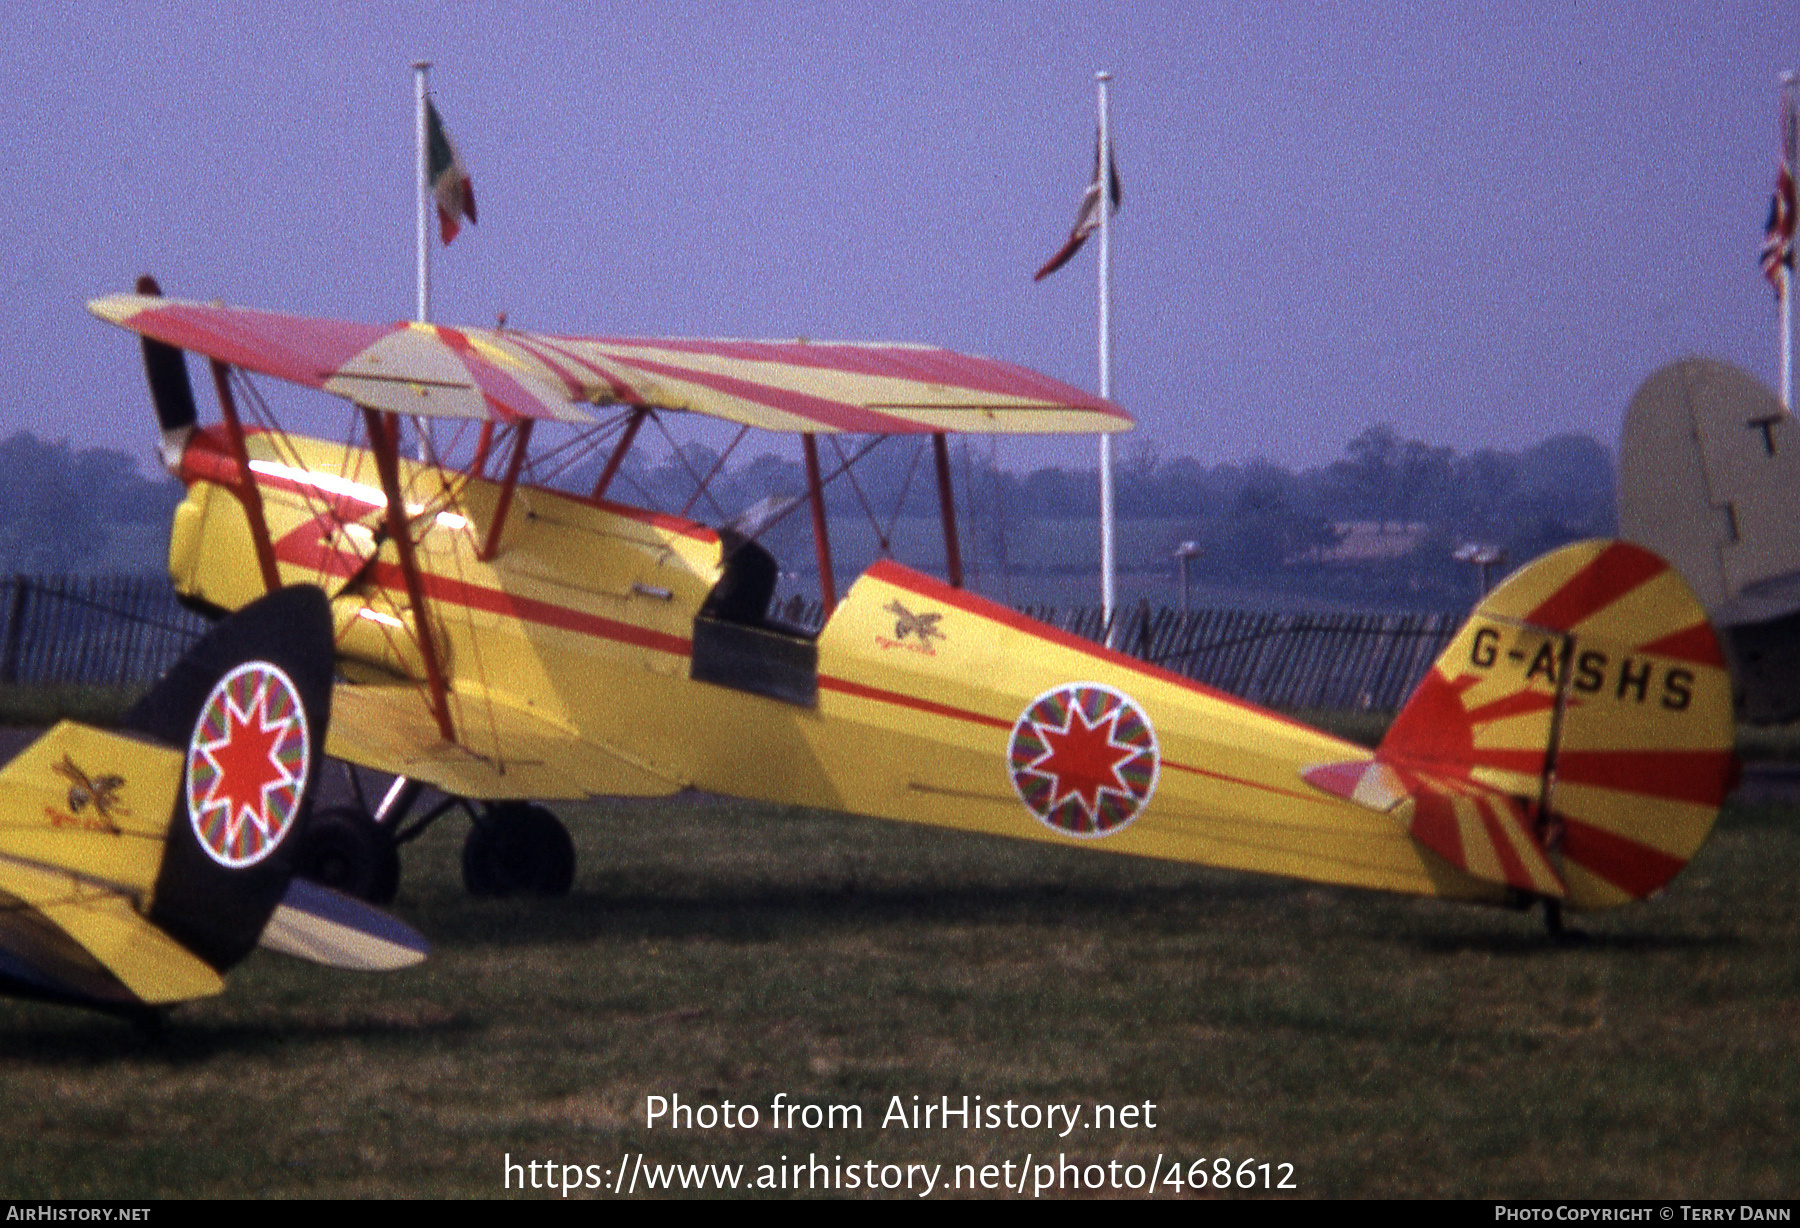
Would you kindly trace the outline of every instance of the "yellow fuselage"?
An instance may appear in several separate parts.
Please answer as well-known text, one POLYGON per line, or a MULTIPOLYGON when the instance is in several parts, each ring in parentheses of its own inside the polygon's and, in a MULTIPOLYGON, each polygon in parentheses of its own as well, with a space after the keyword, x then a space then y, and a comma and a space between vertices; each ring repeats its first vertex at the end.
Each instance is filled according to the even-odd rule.
MULTIPOLYGON (((266 434, 248 444, 282 582, 320 584, 333 599, 343 683, 335 689, 331 754, 468 797, 556 799, 697 789, 976 831, 1366 887, 1491 900, 1503 893, 1422 850, 1406 833, 1405 808, 1385 814, 1308 786, 1299 773, 1311 765, 1370 759, 1370 752, 1041 624, 891 563, 879 563, 857 581, 816 638, 816 697, 810 704, 696 679, 696 618, 723 573, 720 538, 692 522, 520 484, 490 560, 481 558, 500 497, 500 483, 400 464, 432 634, 447 683, 453 743, 438 735, 397 553, 382 532, 384 505, 369 452, 266 434)), ((169 550, 172 578, 184 597, 233 610, 264 591, 234 466, 217 436, 202 432, 182 460, 190 494, 177 511, 169 550)), ((780 630, 750 629, 799 652, 814 646, 780 630)))

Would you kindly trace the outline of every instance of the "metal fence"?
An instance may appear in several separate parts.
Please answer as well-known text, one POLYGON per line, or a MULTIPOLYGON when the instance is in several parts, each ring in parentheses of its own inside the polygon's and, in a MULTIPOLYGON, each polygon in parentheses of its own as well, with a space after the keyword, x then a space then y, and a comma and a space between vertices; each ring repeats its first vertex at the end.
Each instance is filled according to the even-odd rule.
POLYGON ((15 575, 4 581, 0 599, 0 683, 117 685, 150 682, 170 667, 206 626, 205 620, 179 606, 167 580, 153 576, 68 576, 38 577, 15 575))
MULTIPOLYGON (((1359 614, 1283 613, 1209 609, 1186 613, 1144 606, 1115 610, 1113 644, 1121 651, 1266 707, 1395 711, 1456 632, 1461 616, 1435 613, 1359 614)), ((207 624, 177 603, 167 581, 157 577, 12 577, 6 580, 0 614, 0 683, 80 683, 109 685, 147 683, 162 674, 207 624)), ((1107 628, 1099 607, 1025 607, 1025 615, 1095 642, 1106 642, 1107 628)), ((818 603, 794 599, 779 606, 777 616, 798 627, 817 628, 823 621, 818 603)))
MULTIPOLYGON (((1112 644, 1120 651, 1263 706, 1293 709, 1397 711, 1460 627, 1463 615, 1452 613, 1298 613, 1213 609, 1185 613, 1167 608, 1152 610, 1147 604, 1114 610, 1112 644)), ((1021 607, 1026 616, 1097 643, 1107 643, 1109 628, 1101 607, 1021 607)), ((824 621, 819 603, 795 597, 778 609, 778 617, 795 626, 816 630, 824 621)))
MULTIPOLYGON (((1208 609, 1189 612, 1141 607, 1114 611, 1112 643, 1119 650, 1234 695, 1270 708, 1396 711, 1457 632, 1463 616, 1447 613, 1287 613, 1208 609)), ((1100 608, 1027 608, 1024 614, 1099 643, 1106 641, 1107 625, 1100 608)))

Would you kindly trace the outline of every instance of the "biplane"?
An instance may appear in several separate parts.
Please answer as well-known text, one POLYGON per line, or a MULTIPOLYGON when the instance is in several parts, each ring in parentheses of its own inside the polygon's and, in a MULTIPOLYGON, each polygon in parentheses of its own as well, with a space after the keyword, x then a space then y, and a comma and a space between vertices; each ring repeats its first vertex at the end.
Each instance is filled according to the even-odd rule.
POLYGON ((945 437, 959 432, 1105 432, 1131 425, 1116 405, 1011 364, 905 345, 554 337, 512 330, 342 323, 160 298, 146 281, 137 293, 94 300, 94 314, 140 335, 169 465, 189 487, 171 532, 170 571, 179 594, 205 610, 229 611, 285 583, 320 586, 332 609, 338 671, 330 754, 396 778, 378 806, 339 819, 376 868, 358 882, 390 892, 392 843, 458 805, 473 817, 462 866, 471 891, 567 890, 574 861, 569 837, 542 802, 695 789, 994 834, 1392 891, 1496 902, 1602 909, 1658 891, 1700 847, 1736 774, 1729 676, 1705 615, 1677 575, 1647 550, 1614 541, 1575 545, 1534 563, 1487 597, 1373 752, 1016 614, 963 588, 945 437), (608 488, 644 422, 688 413, 800 436, 823 607, 819 631, 786 624, 770 606, 778 565, 753 532, 610 501, 608 488), (938 580, 883 557, 839 596, 833 579, 819 444, 849 433, 930 439, 938 476, 948 576, 938 580), (361 436, 337 445, 246 420, 247 370, 323 391, 353 404, 361 436), (607 457, 591 487, 571 492, 535 482, 525 466, 535 431, 562 423, 590 432, 607 457), (198 427, 183 351, 205 355, 221 405, 218 425, 198 427), (475 434, 458 461, 424 428, 403 447, 404 422, 460 420, 475 434), (408 818, 426 784, 445 796, 408 818))
POLYGON ((0 771, 0 992, 152 1018, 160 1007, 221 992, 222 975, 260 945, 336 967, 385 970, 417 963, 426 949, 418 935, 377 908, 294 876, 296 851, 303 846, 328 723, 333 655, 329 610, 317 589, 298 585, 261 597, 208 632, 111 732, 62 721, 0 771))

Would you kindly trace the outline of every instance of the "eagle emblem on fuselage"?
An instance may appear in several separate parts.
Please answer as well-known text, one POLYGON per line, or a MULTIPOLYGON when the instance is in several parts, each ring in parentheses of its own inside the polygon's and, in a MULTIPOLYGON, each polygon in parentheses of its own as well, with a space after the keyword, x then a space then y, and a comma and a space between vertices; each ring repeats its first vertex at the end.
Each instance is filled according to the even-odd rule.
POLYGON ((67 798, 69 808, 74 815, 79 816, 91 805, 97 818, 104 824, 107 831, 118 833, 115 818, 129 817, 130 811, 123 805, 119 792, 125 783, 124 777, 113 774, 91 777, 73 761, 72 757, 65 753, 62 763, 52 767, 55 772, 70 782, 67 798))
POLYGON ((941 612, 926 612, 915 614, 897 600, 891 600, 883 609, 896 616, 894 637, 896 642, 904 642, 909 635, 916 636, 923 646, 929 647, 931 639, 946 640, 946 635, 937 627, 943 616, 941 612))

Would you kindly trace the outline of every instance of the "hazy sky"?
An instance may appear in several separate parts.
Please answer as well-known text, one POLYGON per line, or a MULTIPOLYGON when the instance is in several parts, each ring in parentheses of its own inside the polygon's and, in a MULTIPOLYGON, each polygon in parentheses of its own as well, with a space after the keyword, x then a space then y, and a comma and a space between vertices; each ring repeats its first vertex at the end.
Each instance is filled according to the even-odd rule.
MULTIPOLYGON (((80 304, 152 270, 171 294, 312 314, 395 320, 413 309, 411 60, 431 58, 436 101, 473 174, 482 223, 437 257, 437 319, 581 333, 920 340, 1014 360, 1090 388, 1095 380, 1093 251, 1040 285, 1030 275, 1065 237, 1091 163, 1095 69, 1114 72, 1114 135, 1126 201, 1115 227, 1115 395, 1164 453, 1316 464, 1373 421, 1456 448, 1521 445, 1569 429, 1614 442, 1625 401, 1650 370, 1688 352, 1719 354, 1775 381, 1775 308, 1755 262, 1776 165, 1776 75, 1800 62, 1800 3, 1467 4, 1007 4, 341 4, 322 17, 292 5, 96 3, 20 8, 6 31, 1 273, 13 303, 0 326, 10 384, 6 428, 147 450, 152 427, 131 338, 88 317, 80 304)), ((1088 463, 1089 446, 1018 450, 1015 463, 1088 463)))

